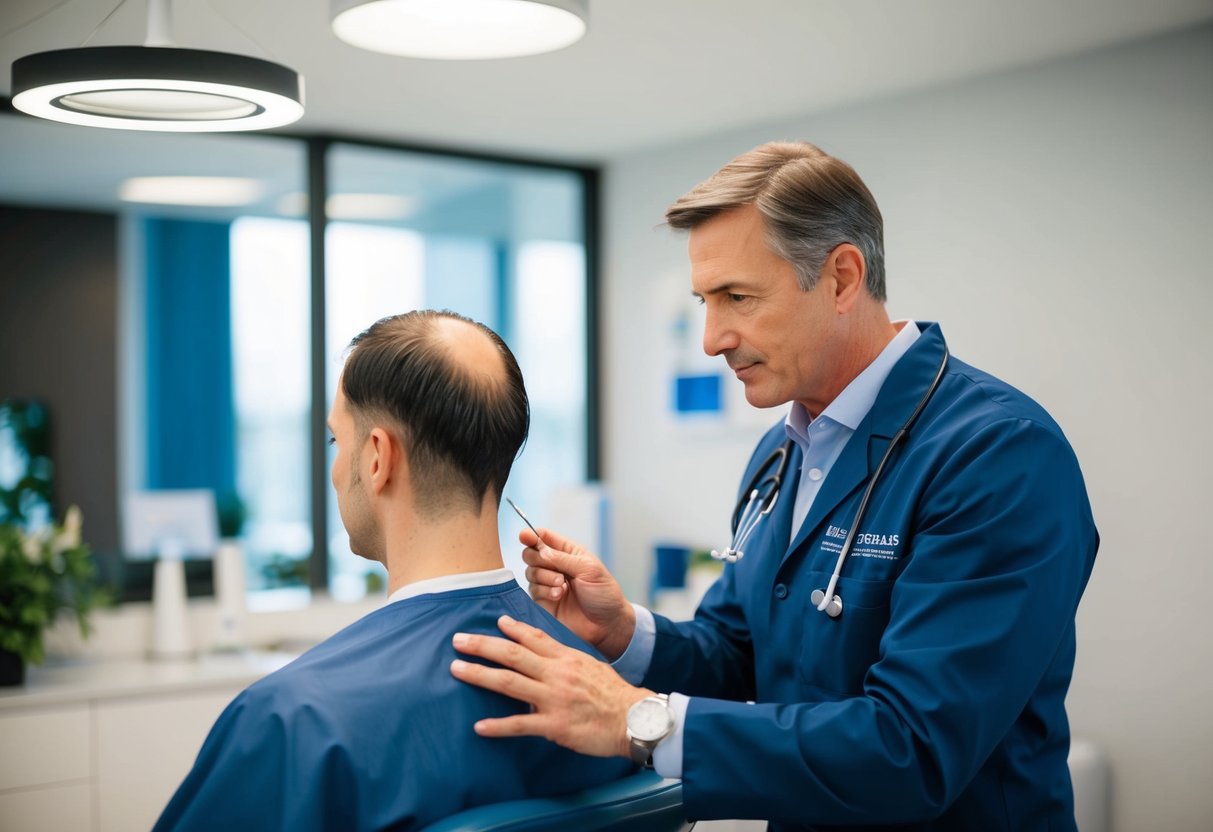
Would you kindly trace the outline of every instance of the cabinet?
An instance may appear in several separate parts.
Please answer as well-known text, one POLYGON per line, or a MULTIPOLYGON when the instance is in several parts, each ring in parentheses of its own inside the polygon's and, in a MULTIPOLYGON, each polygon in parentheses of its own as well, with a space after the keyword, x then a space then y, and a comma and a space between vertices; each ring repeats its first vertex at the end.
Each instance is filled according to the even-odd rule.
POLYGON ((239 690, 182 695, 156 699, 134 699, 99 704, 94 711, 95 725, 97 820, 94 832, 127 832, 151 827, 189 770, 210 728, 223 709, 239 690))
POLYGON ((79 706, 32 712, 0 713, 0 827, 9 832, 42 832, 49 829, 89 829, 93 780, 90 756, 90 717, 88 708, 79 706))
POLYGON ((278 654, 251 654, 175 665, 157 665, 144 662, 107 663, 64 669, 36 669, 27 688, 0 693, 0 829, 4 832, 47 832, 54 829, 90 832, 126 832, 149 829, 191 767, 201 745, 218 715, 236 694, 253 681, 285 663, 291 657, 278 654))
POLYGON ((49 832, 53 830, 89 830, 93 828, 90 807, 92 787, 88 782, 69 785, 59 785, 49 788, 31 788, 0 794, 0 827, 7 832, 49 832))

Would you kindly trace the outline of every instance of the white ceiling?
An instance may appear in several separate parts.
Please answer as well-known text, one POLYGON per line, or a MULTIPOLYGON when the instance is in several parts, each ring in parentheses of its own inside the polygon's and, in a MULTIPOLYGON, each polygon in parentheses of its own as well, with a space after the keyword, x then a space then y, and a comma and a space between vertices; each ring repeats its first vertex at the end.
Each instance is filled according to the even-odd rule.
MULTIPOLYGON (((424 61, 367 53, 338 41, 328 26, 328 0, 175 0, 173 32, 179 46, 245 53, 287 64, 305 75, 307 115, 290 130, 301 133, 326 132, 590 164, 641 148, 768 121, 1052 59, 1213 19, 1213 0, 590 0, 590 29, 587 38, 562 52, 526 58, 465 62, 424 61)), ((9 64, 32 51, 88 45, 138 44, 145 35, 145 0, 128 0, 96 31, 118 0, 0 0, 0 93, 10 93, 9 64)))

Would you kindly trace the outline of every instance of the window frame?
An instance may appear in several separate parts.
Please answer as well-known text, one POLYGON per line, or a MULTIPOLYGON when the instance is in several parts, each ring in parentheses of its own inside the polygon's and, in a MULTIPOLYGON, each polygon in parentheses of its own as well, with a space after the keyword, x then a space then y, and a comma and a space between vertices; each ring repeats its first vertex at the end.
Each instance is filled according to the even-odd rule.
POLYGON ((327 377, 329 357, 325 351, 327 272, 326 228, 328 221, 324 208, 329 194, 329 153, 335 144, 353 145, 447 159, 460 159, 566 172, 578 177, 582 193, 582 217, 585 260, 586 449, 585 468, 587 482, 600 479, 601 449, 599 319, 600 302, 600 169, 539 159, 485 153, 429 145, 368 139, 335 134, 300 136, 274 134, 306 143, 309 243, 310 247, 311 335, 311 398, 309 478, 313 541, 308 567, 308 586, 313 592, 327 593, 329 578, 327 492, 330 486, 326 451, 327 377))

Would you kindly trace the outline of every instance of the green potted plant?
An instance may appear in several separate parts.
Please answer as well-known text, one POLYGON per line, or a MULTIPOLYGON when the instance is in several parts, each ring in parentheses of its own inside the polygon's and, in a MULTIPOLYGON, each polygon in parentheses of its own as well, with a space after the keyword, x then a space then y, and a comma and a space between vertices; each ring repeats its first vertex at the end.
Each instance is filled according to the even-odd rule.
POLYGON ((62 612, 73 614, 82 634, 86 636, 90 633, 89 614, 109 599, 97 584, 95 564, 81 536, 82 516, 74 505, 66 514, 62 525, 53 525, 37 532, 29 532, 21 524, 0 523, 0 685, 15 685, 23 683, 25 665, 41 663, 45 658, 44 634, 62 612))

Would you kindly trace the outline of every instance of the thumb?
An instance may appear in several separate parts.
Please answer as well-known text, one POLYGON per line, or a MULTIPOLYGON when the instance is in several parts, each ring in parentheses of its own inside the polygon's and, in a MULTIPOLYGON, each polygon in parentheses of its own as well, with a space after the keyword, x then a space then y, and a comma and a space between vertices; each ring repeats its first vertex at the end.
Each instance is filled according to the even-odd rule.
POLYGON ((589 554, 585 547, 573 540, 551 529, 540 527, 537 530, 545 547, 576 557, 582 557, 589 554))

